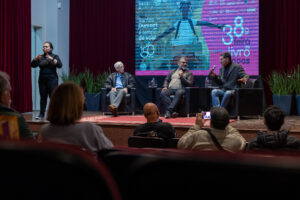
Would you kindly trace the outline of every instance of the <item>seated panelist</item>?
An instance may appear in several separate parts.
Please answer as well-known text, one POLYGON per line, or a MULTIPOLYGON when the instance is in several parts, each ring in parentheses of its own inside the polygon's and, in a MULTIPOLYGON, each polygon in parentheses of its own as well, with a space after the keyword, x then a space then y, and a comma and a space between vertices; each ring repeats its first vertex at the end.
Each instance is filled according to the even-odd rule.
POLYGON ((119 61, 114 64, 115 72, 109 75, 105 83, 105 88, 110 89, 109 95, 110 99, 110 104, 108 107, 109 111, 111 111, 114 116, 118 116, 118 108, 123 98, 128 92, 128 90, 135 87, 135 82, 134 78, 130 73, 124 72, 124 64, 120 61, 119 61))
POLYGON ((230 101, 231 97, 234 93, 234 90, 239 87, 238 86, 239 83, 243 83, 245 84, 249 78, 249 77, 245 72, 243 68, 240 64, 233 63, 231 59, 231 55, 227 52, 225 52, 220 55, 220 63, 222 66, 219 71, 219 76, 217 76, 212 70, 209 75, 215 83, 219 85, 221 87, 218 89, 214 89, 211 91, 212 105, 214 107, 220 106, 226 108, 230 101), (221 97, 221 104, 220 101, 220 97, 221 97))
POLYGON ((178 113, 174 110, 181 98, 185 93, 185 87, 189 87, 193 86, 194 81, 193 80, 193 74, 187 68, 187 60, 185 57, 181 57, 178 62, 178 68, 171 71, 167 76, 164 81, 163 87, 160 96, 160 100, 165 108, 166 108, 165 118, 176 117, 178 116, 178 113), (173 100, 172 101, 170 97, 171 95, 175 95, 173 100))

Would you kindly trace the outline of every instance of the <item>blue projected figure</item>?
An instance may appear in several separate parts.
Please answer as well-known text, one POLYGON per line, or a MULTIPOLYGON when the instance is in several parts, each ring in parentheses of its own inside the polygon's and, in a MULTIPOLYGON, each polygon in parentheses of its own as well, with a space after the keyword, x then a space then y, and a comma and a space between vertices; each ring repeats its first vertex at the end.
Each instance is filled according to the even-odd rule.
POLYGON ((188 58, 190 62, 189 63, 189 69, 199 69, 203 70, 208 69, 210 63, 209 58, 209 52, 202 46, 206 45, 205 41, 199 40, 198 36, 195 30, 195 26, 202 26, 215 27, 221 30, 224 26, 224 24, 220 25, 215 24, 205 21, 199 21, 195 19, 189 18, 189 14, 192 10, 192 3, 188 0, 184 0, 180 2, 180 6, 179 8, 183 17, 179 20, 171 27, 156 37, 153 43, 155 43, 162 38, 171 33, 175 31, 175 35, 171 40, 171 49, 172 65, 176 66, 177 61, 180 57, 184 56, 188 58))

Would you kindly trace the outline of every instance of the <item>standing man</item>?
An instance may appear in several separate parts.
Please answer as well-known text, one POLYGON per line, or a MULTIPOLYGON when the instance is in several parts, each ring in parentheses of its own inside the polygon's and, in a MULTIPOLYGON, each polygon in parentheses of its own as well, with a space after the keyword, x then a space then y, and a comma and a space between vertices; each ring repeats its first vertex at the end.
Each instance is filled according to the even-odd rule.
POLYGON ((128 90, 135 87, 135 82, 134 77, 130 74, 126 72, 124 72, 124 65, 121 61, 117 61, 114 65, 116 72, 110 74, 105 83, 105 88, 110 89, 109 95, 110 97, 110 104, 108 107, 109 111, 115 116, 119 115, 118 114, 118 108, 123 98, 128 92, 128 90))
POLYGON ((219 85, 221 89, 213 89, 211 93, 212 101, 212 105, 213 107, 220 106, 226 108, 230 101, 231 97, 234 93, 234 90, 239 87, 237 86, 242 83, 245 84, 249 78, 249 77, 245 72, 242 66, 239 64, 232 63, 231 56, 228 52, 225 52, 220 55, 220 62, 222 66, 219 71, 219 76, 218 76, 213 72, 212 72, 208 75, 211 76, 213 81, 219 85), (221 105, 219 98, 221 98, 221 105))
POLYGON ((61 68, 62 64, 58 55, 52 53, 53 49, 53 47, 52 43, 47 41, 43 43, 43 50, 44 54, 42 55, 38 55, 32 60, 31 64, 32 68, 34 68, 38 66, 40 67, 40 71, 38 83, 39 83, 39 89, 41 98, 40 103, 40 112, 36 119, 43 119, 45 115, 46 105, 47 105, 47 101, 48 95, 51 99, 51 95, 54 89, 57 87, 58 83, 58 76, 56 70, 56 68, 61 68))
POLYGON ((187 60, 185 57, 181 57, 178 62, 178 68, 171 71, 165 79, 164 82, 161 94, 160 95, 160 99, 166 109, 165 118, 176 117, 178 116, 178 112, 174 112, 174 109, 180 100, 181 98, 185 93, 185 87, 189 87, 193 86, 193 73, 188 70, 187 69, 187 60), (170 95, 174 95, 175 94, 173 101, 171 101, 170 96, 170 95))

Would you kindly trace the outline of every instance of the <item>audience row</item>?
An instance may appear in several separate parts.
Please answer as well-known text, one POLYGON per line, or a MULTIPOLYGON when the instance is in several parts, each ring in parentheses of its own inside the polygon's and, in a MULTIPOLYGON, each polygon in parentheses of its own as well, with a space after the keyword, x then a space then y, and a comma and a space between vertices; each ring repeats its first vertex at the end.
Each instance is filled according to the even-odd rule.
MULTIPOLYGON (((196 118, 195 125, 188 130, 189 131, 178 140, 178 149, 201 150, 216 150, 232 152, 247 151, 263 149, 275 150, 276 149, 299 149, 300 145, 300 141, 295 137, 288 135, 288 131, 280 129, 284 122, 284 112, 275 106, 269 106, 264 113, 264 122, 268 131, 260 131, 254 139, 248 143, 238 130, 229 125, 229 115, 226 109, 222 107, 215 107, 211 108, 210 128, 203 128, 207 119, 202 119, 202 113, 197 113, 196 118)), ((84 96, 82 88, 73 82, 65 82, 57 87, 54 91, 52 95, 47 116, 47 119, 50 123, 43 126, 38 137, 38 142, 47 141, 78 145, 95 153, 102 149, 113 148, 112 142, 105 136, 101 127, 92 123, 79 121, 82 116, 84 105, 84 96)), ((160 114, 156 105, 152 103, 147 103, 144 107, 144 115, 148 122, 137 126, 133 134, 134 136, 161 137, 166 141, 177 136, 174 127, 169 123, 161 122, 159 118, 160 114)), ((11 89, 9 77, 5 72, 0 72, 0 115, 4 115, 17 116, 18 119, 19 129, 21 139, 34 139, 34 136, 30 130, 24 118, 21 114, 10 108, 11 102, 10 93, 11 89)))

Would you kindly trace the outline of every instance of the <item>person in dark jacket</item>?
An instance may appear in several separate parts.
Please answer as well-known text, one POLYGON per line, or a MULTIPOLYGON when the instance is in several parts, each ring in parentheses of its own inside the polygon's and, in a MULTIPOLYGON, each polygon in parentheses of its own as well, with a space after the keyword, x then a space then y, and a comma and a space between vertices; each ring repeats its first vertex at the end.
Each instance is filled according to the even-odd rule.
POLYGON ((36 119, 43 119, 45 115, 46 105, 47 105, 47 101, 48 95, 50 99, 53 90, 57 87, 58 83, 58 76, 56 70, 56 68, 61 68, 62 64, 60 59, 58 55, 52 53, 53 49, 53 46, 51 42, 47 41, 43 43, 43 50, 44 54, 42 55, 38 55, 32 60, 31 65, 34 68, 38 66, 40 67, 39 81, 39 89, 41 98, 40 103, 40 112, 36 119))
POLYGON ((29 128, 29 127, 22 114, 18 113, 18 112, 11 108, 11 94, 10 96, 11 90, 11 86, 9 80, 9 75, 4 72, 0 71, 0 115, 9 116, 17 116, 20 137, 22 140, 25 139, 34 139, 34 136, 29 128))
POLYGON ((249 77, 245 72, 243 68, 240 64, 233 63, 231 59, 231 55, 227 52, 225 52, 221 54, 220 58, 220 62, 222 66, 219 71, 219 76, 217 76, 214 72, 210 72, 209 76, 211 76, 213 81, 221 87, 218 89, 214 89, 211 91, 212 105, 213 107, 220 106, 226 108, 230 101, 231 97, 234 93, 234 89, 238 88, 238 85, 243 83, 245 84, 249 78, 249 77), (221 97, 222 98, 221 102, 221 104, 219 98, 221 97))
POLYGON ((185 87, 189 87, 193 86, 194 83, 193 76, 192 72, 187 69, 187 60, 185 57, 181 57, 178 62, 178 68, 171 71, 167 76, 164 81, 163 87, 160 95, 160 99, 166 109, 165 118, 176 117, 178 116, 178 113, 174 110, 181 98, 185 93, 185 87), (173 100, 171 101, 170 97, 171 95, 175 95, 173 100))
POLYGON ((281 130, 281 126, 283 125, 284 121, 285 114, 284 113, 279 107, 275 106, 272 105, 267 108, 264 113, 264 123, 267 127, 267 131, 262 131, 258 132, 258 136, 248 143, 247 150, 298 150, 300 146, 300 142, 296 137, 290 136, 288 135, 288 131, 286 130, 281 130))
POLYGON ((115 116, 119 115, 118 114, 118 108, 123 99, 124 96, 128 93, 130 89, 135 87, 135 82, 134 77, 130 74, 126 72, 124 72, 124 65, 121 61, 117 61, 114 65, 116 72, 110 74, 105 83, 104 87, 110 90, 109 94, 110 98, 110 104, 108 107, 109 111, 115 116))
POLYGON ((168 140, 175 137, 176 135, 174 127, 169 123, 165 122, 160 122, 159 115, 159 111, 157 107, 154 103, 146 103, 144 106, 144 115, 147 120, 147 123, 138 125, 132 134, 135 136, 155 136, 160 137, 166 140, 168 140))

